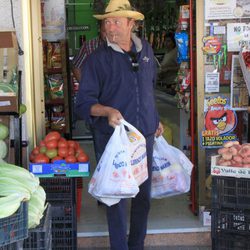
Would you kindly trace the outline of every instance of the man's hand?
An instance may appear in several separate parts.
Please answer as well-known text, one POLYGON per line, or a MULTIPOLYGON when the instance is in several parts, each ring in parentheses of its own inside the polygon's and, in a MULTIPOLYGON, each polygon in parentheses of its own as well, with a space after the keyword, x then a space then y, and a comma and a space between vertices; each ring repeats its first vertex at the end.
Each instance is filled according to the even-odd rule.
POLYGON ((122 116, 121 114, 117 109, 109 108, 108 111, 108 116, 107 114, 109 125, 115 128, 115 126, 120 125, 120 120, 124 118, 122 116))
POLYGON ((161 122, 160 121, 157 129, 155 133, 155 136, 158 137, 162 135, 164 131, 164 128, 161 122))
POLYGON ((108 106, 104 106, 100 104, 96 104, 91 107, 91 115, 96 116, 103 116, 108 118, 108 121, 109 125, 115 128, 115 126, 120 125, 120 120, 124 118, 123 117, 119 111, 119 110, 113 108, 108 106))

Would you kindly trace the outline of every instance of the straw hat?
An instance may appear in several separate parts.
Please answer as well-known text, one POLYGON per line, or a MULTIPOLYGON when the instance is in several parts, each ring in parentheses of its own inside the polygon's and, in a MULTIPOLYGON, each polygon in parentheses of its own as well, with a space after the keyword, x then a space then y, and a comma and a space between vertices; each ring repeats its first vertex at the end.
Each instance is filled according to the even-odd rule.
POLYGON ((94 15, 95 18, 101 20, 110 17, 124 17, 131 18, 137 20, 142 20, 144 19, 144 15, 143 14, 132 9, 132 8, 129 1, 127 0, 110 0, 110 1, 105 10, 105 13, 103 14, 94 15))

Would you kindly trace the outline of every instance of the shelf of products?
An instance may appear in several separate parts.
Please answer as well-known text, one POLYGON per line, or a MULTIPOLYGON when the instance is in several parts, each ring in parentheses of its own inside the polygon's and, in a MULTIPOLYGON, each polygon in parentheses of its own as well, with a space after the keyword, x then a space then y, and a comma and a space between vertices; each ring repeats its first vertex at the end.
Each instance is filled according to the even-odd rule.
POLYGON ((8 136, 4 141, 8 147, 8 159, 13 160, 9 158, 13 157, 10 152, 10 148, 14 146, 14 160, 15 165, 21 166, 22 164, 22 127, 21 116, 19 113, 20 102, 21 96, 21 83, 21 71, 19 71, 18 78, 18 91, 16 96, 3 96, 4 100, 2 100, 2 96, 0 102, 8 102, 12 104, 9 106, 1 106, 0 111, 0 123, 7 127, 9 129, 8 136), (12 122, 13 132, 13 141, 11 141, 12 139, 10 136, 10 130, 11 124, 12 122))
POLYGON ((45 100, 46 122, 46 128, 47 132, 54 130, 58 131, 65 134, 68 134, 70 130, 69 119, 68 90, 68 86, 67 61, 67 44, 65 40, 62 40, 54 42, 43 40, 43 59, 44 69, 45 91, 45 100))

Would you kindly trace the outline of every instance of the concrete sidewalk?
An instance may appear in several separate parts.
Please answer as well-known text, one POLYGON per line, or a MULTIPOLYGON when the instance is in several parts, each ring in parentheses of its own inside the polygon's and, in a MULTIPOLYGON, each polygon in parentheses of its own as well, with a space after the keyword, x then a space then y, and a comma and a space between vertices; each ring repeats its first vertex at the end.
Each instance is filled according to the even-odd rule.
MULTIPOLYGON (((156 246, 152 247, 145 247, 144 250, 211 250, 211 247, 207 246, 156 246)), ((85 248, 78 248, 78 250, 111 250, 108 248, 93 248, 89 249, 85 248)))

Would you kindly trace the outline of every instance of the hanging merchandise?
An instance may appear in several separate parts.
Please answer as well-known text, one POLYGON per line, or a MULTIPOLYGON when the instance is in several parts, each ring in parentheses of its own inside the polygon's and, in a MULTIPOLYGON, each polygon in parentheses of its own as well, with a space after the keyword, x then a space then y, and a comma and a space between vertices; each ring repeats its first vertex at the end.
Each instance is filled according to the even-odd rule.
POLYGON ((180 30, 185 30, 183 31, 187 30, 189 23, 189 5, 184 5, 180 6, 180 15, 179 19, 178 23, 179 21, 178 27, 179 25, 180 30))
POLYGON ((188 34, 186 32, 182 31, 183 32, 179 32, 175 33, 175 37, 176 43, 178 50, 177 58, 177 62, 180 63, 184 61, 184 62, 189 60, 189 56, 188 53, 189 53, 188 49, 189 43, 188 34))
POLYGON ((187 62, 181 62, 179 72, 178 70, 176 81, 177 82, 176 89, 177 93, 176 96, 178 100, 178 105, 177 103, 178 108, 182 109, 186 112, 189 112, 190 110, 190 74, 189 63, 187 62))

